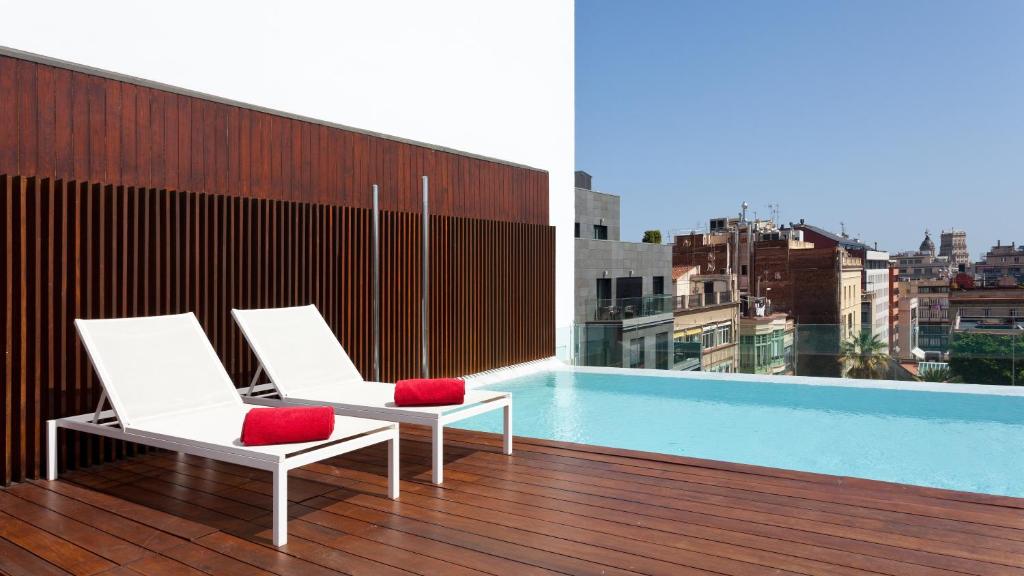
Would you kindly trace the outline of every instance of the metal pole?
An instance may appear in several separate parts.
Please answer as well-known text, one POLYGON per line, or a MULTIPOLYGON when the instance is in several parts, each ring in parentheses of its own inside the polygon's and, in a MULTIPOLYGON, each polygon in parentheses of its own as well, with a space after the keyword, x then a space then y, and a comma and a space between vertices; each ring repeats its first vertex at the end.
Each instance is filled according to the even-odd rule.
POLYGON ((372 325, 373 351, 373 364, 372 369, 373 381, 380 382, 380 278, 379 255, 379 187, 375 183, 372 187, 372 208, 373 212, 372 221, 372 325))
POLYGON ((421 327, 422 341, 422 374, 424 378, 430 378, 429 359, 429 286, 430 279, 429 268, 429 258, 430 254, 429 247, 429 184, 428 177, 424 175, 422 179, 423 211, 422 266, 422 294, 421 309, 422 323, 421 327))

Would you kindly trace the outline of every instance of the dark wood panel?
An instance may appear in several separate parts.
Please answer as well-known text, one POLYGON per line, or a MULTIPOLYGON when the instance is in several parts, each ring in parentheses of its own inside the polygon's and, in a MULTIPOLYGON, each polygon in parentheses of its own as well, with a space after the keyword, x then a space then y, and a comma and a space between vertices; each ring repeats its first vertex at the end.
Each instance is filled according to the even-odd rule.
POLYGON ((442 215, 548 225, 548 179, 547 172, 283 116, 7 56, 0 58, 0 173, 131 186, 369 208, 371 184, 380 184, 383 210, 420 212, 420 176, 430 177, 433 212, 442 215))
MULTIPOLYGON (((231 308, 317 304, 365 377, 371 376, 371 212, 361 208, 83 182, 0 175, 0 222, 3 226, 0 266, 3 425, 0 440, 4 483, 43 475, 44 420, 91 411, 98 400, 99 387, 73 329, 73 319, 195 312, 237 384, 247 382, 256 366, 229 314, 231 308)), ((431 370, 435 376, 461 375, 548 356, 553 352, 554 232, 549 226, 431 215, 431 370)), ((388 381, 421 375, 422 216, 408 212, 385 211, 381 218, 381 378, 388 381)), ((86 465, 136 453, 136 447, 66 431, 60 442, 62 468, 86 465)))

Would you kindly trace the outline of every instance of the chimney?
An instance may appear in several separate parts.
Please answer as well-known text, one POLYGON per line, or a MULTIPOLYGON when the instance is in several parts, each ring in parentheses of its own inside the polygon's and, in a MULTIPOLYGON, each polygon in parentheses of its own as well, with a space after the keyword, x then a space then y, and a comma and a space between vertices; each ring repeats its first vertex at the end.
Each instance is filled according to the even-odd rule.
POLYGON ((592 190, 592 176, 584 171, 579 170, 575 172, 575 187, 584 189, 588 190, 592 190))

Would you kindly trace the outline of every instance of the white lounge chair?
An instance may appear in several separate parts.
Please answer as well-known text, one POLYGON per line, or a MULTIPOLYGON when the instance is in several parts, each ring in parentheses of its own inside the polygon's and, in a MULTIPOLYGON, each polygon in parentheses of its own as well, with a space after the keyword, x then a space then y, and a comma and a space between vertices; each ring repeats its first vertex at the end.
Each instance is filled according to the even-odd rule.
POLYGON ((194 314, 103 320, 75 320, 77 330, 104 389, 96 413, 48 420, 48 480, 57 478, 57 428, 65 428, 223 461, 273 472, 273 541, 276 547, 287 543, 287 472, 291 469, 382 442, 388 442, 389 497, 398 498, 398 426, 390 422, 337 416, 333 434, 325 441, 249 447, 242 444, 240 438, 244 417, 252 407, 244 404, 194 314), (103 410, 107 400, 112 409, 103 410))
POLYGON ((268 309, 232 310, 232 314, 260 364, 250 386, 239 390, 247 402, 274 406, 280 403, 330 405, 340 414, 430 426, 432 430, 432 479, 435 484, 443 483, 443 426, 492 410, 504 409, 504 454, 512 454, 511 417, 511 397, 509 393, 467 389, 463 405, 422 407, 396 407, 393 401, 395 384, 365 381, 315 306, 305 306, 268 309), (261 370, 265 372, 272 383, 258 385, 261 370))

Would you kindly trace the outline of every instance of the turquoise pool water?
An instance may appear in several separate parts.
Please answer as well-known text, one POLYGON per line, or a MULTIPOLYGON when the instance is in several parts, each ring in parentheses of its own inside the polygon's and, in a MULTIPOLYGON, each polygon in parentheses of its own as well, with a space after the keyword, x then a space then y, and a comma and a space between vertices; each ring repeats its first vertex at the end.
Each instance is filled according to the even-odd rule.
MULTIPOLYGON (((513 426, 516 435, 648 451, 961 490, 1024 497, 1024 397, 698 379, 558 371, 509 380, 489 387, 513 393, 513 426)), ((501 432, 500 413, 494 412, 460 422, 457 426, 482 431, 501 432)))

